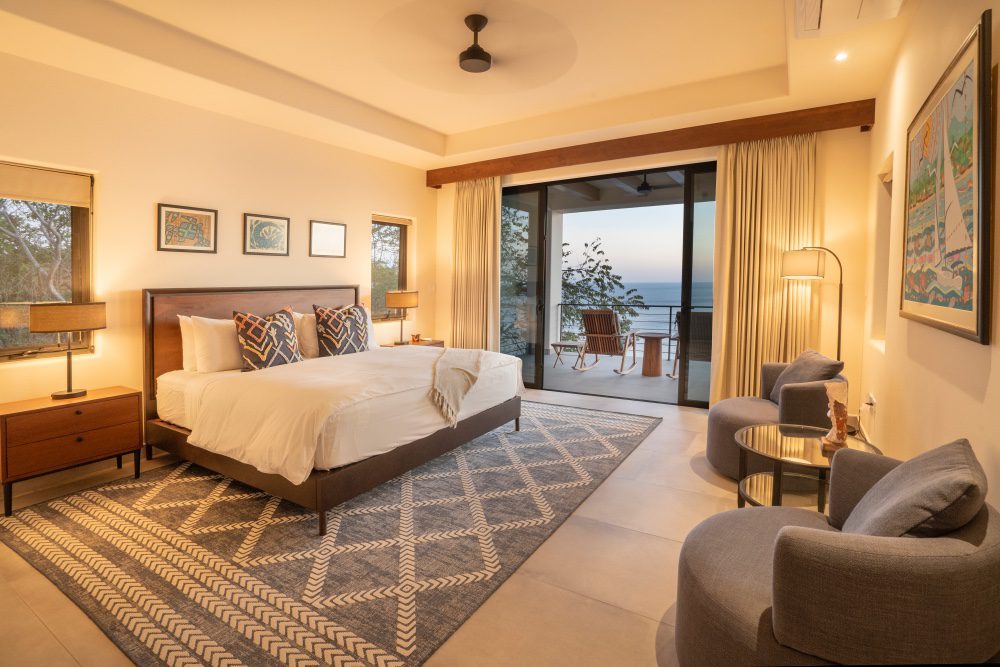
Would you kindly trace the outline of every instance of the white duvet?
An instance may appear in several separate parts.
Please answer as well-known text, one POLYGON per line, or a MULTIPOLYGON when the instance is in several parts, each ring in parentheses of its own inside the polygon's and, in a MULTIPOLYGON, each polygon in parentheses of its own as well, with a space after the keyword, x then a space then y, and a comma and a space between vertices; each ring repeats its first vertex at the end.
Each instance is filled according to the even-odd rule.
MULTIPOLYGON (((221 373, 192 387, 187 403, 199 407, 191 416, 189 443, 252 465, 262 472, 279 474, 296 484, 302 483, 313 470, 321 435, 326 424, 341 412, 358 403, 379 397, 426 389, 429 395, 432 386, 434 364, 442 353, 441 348, 415 347, 381 348, 362 353, 313 359, 248 373, 221 373)), ((512 357, 487 351, 482 357, 481 370, 511 364, 512 357)))

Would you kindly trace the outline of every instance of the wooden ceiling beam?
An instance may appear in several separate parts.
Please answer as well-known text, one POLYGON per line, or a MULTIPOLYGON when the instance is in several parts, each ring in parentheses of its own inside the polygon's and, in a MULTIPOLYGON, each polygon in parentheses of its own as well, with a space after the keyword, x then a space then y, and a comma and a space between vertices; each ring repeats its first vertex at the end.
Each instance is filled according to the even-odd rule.
POLYGON ((454 182, 649 155, 806 133, 856 127, 866 130, 875 122, 875 99, 868 99, 825 106, 721 122, 541 151, 429 170, 426 174, 426 186, 435 187, 454 182))

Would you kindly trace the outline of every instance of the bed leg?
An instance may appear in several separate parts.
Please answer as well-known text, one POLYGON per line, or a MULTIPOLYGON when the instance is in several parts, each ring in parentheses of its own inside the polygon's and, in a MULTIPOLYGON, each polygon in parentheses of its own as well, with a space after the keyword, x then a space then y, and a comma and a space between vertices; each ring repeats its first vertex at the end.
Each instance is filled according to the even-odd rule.
POLYGON ((514 421, 515 423, 515 431, 520 431, 520 417, 516 417, 514 421))
POLYGON ((152 460, 153 458, 153 446, 149 444, 145 444, 146 459, 148 460, 152 460))
POLYGON ((318 512, 319 524, 319 535, 324 537, 327 533, 327 521, 326 510, 321 510, 318 512))

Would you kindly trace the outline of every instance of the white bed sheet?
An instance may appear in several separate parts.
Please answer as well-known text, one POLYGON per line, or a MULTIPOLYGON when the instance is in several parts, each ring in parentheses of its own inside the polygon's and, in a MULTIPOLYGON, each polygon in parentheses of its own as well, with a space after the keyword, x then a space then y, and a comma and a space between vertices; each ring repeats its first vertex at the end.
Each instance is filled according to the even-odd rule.
MULTIPOLYGON (((449 424, 431 401, 426 387, 365 400, 352 405, 330 418, 321 434, 314 464, 315 469, 328 470, 383 453, 436 432, 449 424)), ((184 428, 191 429, 198 406, 192 397, 201 395, 201 385, 223 374, 239 375, 241 371, 225 371, 213 373, 201 373, 179 370, 161 375, 157 380, 157 411, 160 419, 184 428)), ((516 396, 520 390, 520 360, 512 357, 509 363, 489 368, 481 372, 478 380, 466 396, 459 414, 459 419, 465 419, 516 396)))

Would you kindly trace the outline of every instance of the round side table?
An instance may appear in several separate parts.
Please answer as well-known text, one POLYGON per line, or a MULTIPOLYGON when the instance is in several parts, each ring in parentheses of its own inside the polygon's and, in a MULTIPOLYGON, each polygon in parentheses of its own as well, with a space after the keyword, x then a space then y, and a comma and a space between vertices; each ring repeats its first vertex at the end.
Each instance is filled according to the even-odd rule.
POLYGON ((737 489, 737 505, 743 508, 748 501, 751 505, 782 505, 782 485, 790 481, 803 481, 817 487, 817 507, 820 512, 825 512, 827 478, 832 458, 837 450, 847 448, 881 455, 880 449, 859 438, 848 435, 845 443, 836 447, 827 446, 821 439, 828 433, 828 429, 808 426, 781 424, 759 424, 743 428, 734 435, 739 448, 739 481, 737 489), (773 472, 747 475, 747 457, 752 454, 773 462, 773 472), (785 464, 806 472, 815 471, 815 476, 798 472, 791 473, 783 471, 785 464))

